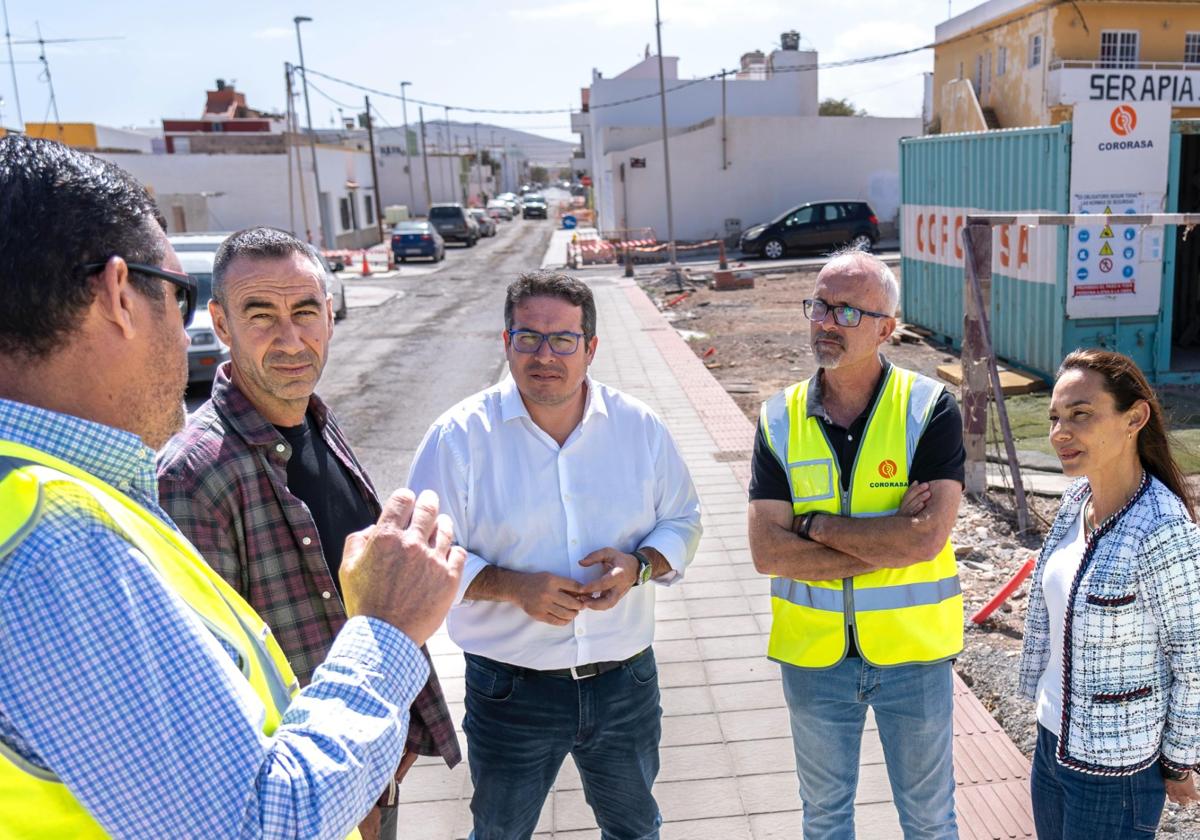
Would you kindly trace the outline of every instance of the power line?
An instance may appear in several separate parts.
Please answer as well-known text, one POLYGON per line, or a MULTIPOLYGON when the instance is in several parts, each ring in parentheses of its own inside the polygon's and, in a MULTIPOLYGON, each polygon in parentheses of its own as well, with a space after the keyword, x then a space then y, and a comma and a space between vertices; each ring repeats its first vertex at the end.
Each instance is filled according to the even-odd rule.
MULTIPOLYGON (((981 29, 974 29, 947 39, 892 52, 836 61, 773 69, 773 73, 792 73, 834 69, 885 61, 906 56, 980 35, 1011 25, 1072 0, 1056 0, 1045 6, 1039 6, 1020 16, 1002 21, 981 29)), ((536 109, 496 109, 457 105, 412 98, 408 100, 419 105, 478 114, 517 115, 545 115, 574 113, 572 108, 536 109)), ((591 104, 588 111, 595 111, 652 99, 702 83, 737 74, 739 70, 734 69, 721 71, 689 80, 660 92, 655 92, 606 103, 591 104)), ((308 68, 308 72, 330 81, 385 98, 400 100, 400 95, 363 85, 308 68)))

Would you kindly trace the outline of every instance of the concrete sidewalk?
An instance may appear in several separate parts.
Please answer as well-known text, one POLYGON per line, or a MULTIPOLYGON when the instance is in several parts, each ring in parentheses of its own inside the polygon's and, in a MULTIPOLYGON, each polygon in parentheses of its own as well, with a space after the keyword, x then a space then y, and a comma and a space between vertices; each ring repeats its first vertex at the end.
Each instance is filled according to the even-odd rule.
MULTIPOLYGON (((777 666, 765 658, 770 619, 769 582, 752 568, 746 534, 746 490, 754 427, 636 285, 616 278, 588 278, 597 299, 600 345, 592 376, 647 402, 667 422, 690 467, 701 498, 705 531, 696 557, 681 586, 658 590, 656 642, 663 710, 662 768, 654 790, 664 818, 663 840, 762 840, 800 837, 801 816, 788 719, 777 666)), ((960 833, 963 838, 1031 837, 1027 762, 970 692, 957 682, 955 700, 955 755, 960 833)), ((450 772, 438 761, 422 758, 401 786, 401 837, 456 840, 470 834, 470 782, 466 762, 450 772)), ((857 814, 858 836, 871 840, 901 837, 877 735, 870 717, 862 748, 857 814)), ((535 836, 560 840, 595 840, 599 835, 572 762, 568 758, 545 805, 535 836)), ((442 630, 429 644, 456 721, 462 726, 463 658, 442 630)))

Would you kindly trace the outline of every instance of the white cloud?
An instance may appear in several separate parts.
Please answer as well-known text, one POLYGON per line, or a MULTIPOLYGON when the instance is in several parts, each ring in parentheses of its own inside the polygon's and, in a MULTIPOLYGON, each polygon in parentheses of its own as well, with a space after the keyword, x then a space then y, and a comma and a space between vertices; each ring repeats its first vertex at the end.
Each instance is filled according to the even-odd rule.
POLYGON ((270 27, 254 32, 253 37, 258 40, 278 40, 292 37, 294 33, 293 28, 283 27, 270 27))

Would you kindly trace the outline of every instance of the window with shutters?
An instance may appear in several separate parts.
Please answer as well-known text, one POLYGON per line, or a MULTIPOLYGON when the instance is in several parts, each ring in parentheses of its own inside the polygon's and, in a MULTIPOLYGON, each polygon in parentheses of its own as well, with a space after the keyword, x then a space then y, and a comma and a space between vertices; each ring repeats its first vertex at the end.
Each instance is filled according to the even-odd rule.
POLYGON ((1103 67, 1118 68, 1133 68, 1138 62, 1139 32, 1131 30, 1109 30, 1101 32, 1100 62, 1103 67))

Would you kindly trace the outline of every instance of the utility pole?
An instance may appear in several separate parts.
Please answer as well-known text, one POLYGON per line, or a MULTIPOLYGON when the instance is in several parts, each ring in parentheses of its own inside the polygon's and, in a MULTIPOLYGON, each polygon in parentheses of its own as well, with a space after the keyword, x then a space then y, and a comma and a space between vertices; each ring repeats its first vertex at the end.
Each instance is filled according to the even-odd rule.
POLYGON ((400 82, 401 91, 403 119, 404 121, 404 142, 406 166, 410 191, 410 202, 415 203, 417 201, 413 182, 412 163, 409 142, 409 125, 407 121, 407 117, 405 87, 409 86, 413 83, 407 81, 400 82))
POLYGON ((12 40, 9 25, 6 0, 0 0, 0 6, 3 10, 5 34, 12 78, 14 99, 16 107, 18 120, 18 128, 24 131, 24 124, 15 69, 15 62, 12 49, 12 40))
POLYGON ((316 141, 312 125, 311 112, 306 72, 303 53, 300 24, 304 22, 311 22, 312 18, 304 16, 295 16, 294 21, 296 31, 306 110, 306 120, 309 139, 316 194, 317 225, 320 242, 322 247, 333 247, 328 240, 321 196, 321 186, 317 158, 316 141))
POLYGON ((728 75, 726 70, 722 69, 721 74, 721 102, 722 124, 721 145, 722 151, 722 170, 727 169, 727 126, 726 122, 727 112, 727 99, 726 86, 728 75))
POLYGON ((364 96, 366 116, 374 192, 374 199, 379 237, 382 244, 385 240, 384 233, 384 223, 381 202, 373 128, 369 96, 364 96))
POLYGON ((449 188, 451 193, 450 201, 453 202, 457 200, 455 193, 455 182, 453 161, 454 151, 450 133, 449 114, 450 110, 448 106, 444 106, 446 137, 446 144, 449 154, 447 161, 450 178, 449 188))
POLYGON ((665 93, 665 82, 662 51, 661 22, 659 11, 659 0, 655 0, 657 45, 658 49, 658 68, 659 72, 662 136, 664 159, 664 167, 668 232, 668 252, 669 260, 668 273, 679 278, 679 270, 676 257, 676 246, 674 234, 669 153, 667 111, 665 93))
POLYGON ((298 118, 295 110, 292 80, 295 67, 289 64, 285 64, 288 78, 288 127, 289 133, 288 146, 290 163, 292 151, 295 149, 297 178, 299 187, 303 221, 306 241, 312 243, 312 234, 305 185, 301 163, 301 152, 296 146, 296 138, 298 134, 297 122, 298 118))
POLYGON ((479 194, 481 206, 486 206, 486 202, 483 199, 483 185, 482 162, 482 157, 479 142, 478 129, 480 125, 476 122, 474 128, 476 161, 479 194))
POLYGON ((288 162, 288 195, 289 217, 289 230, 295 234, 295 218, 294 195, 292 150, 292 101, 291 70, 290 63, 285 62, 286 116, 286 143, 288 162))
POLYGON ((421 134, 421 152, 425 181, 426 216, 432 203, 430 181, 430 176, 426 146, 426 131, 425 122, 423 116, 423 107, 419 106, 419 115, 421 134))

